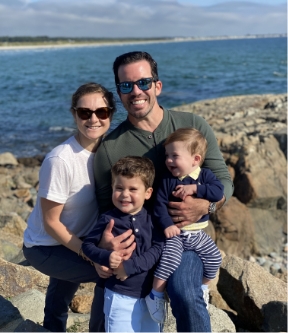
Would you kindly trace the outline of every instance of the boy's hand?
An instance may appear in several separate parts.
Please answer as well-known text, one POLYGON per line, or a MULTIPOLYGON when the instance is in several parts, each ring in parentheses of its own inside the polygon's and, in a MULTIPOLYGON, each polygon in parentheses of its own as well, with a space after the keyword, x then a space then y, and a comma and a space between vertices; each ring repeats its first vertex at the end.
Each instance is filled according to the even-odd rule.
POLYGON ((101 278, 106 278, 104 279, 111 277, 113 274, 113 270, 107 267, 103 266, 100 265, 94 262, 94 266, 96 270, 96 271, 101 278))
POLYGON ((188 195, 192 195, 197 193, 197 186, 196 184, 193 184, 189 185, 180 185, 176 186, 175 190, 173 191, 172 192, 173 196, 181 198, 183 201, 188 195))
POLYGON ((109 258, 109 262, 110 268, 115 269, 113 268, 117 268, 122 261, 122 255, 117 252, 118 251, 114 251, 110 254, 109 258))
POLYGON ((113 274, 116 275, 116 278, 121 280, 122 281, 126 280, 128 277, 128 276, 125 271, 123 264, 124 263, 120 263, 120 266, 119 264, 118 268, 113 269, 113 274))
POLYGON ((165 233, 166 238, 171 238, 175 236, 180 234, 180 229, 178 227, 174 225, 175 226, 171 226, 167 227, 164 231, 164 235, 165 233))

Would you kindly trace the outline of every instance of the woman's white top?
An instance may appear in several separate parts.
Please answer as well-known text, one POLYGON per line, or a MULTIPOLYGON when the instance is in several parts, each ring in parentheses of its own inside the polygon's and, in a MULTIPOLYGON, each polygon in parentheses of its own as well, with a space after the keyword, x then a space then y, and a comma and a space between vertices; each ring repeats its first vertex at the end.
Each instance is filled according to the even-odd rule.
POLYGON ((93 171, 93 164, 94 154, 84 149, 73 136, 52 150, 45 158, 39 172, 39 189, 36 204, 27 221, 27 228, 24 233, 24 246, 31 247, 38 245, 51 246, 60 244, 44 230, 44 226, 40 198, 44 198, 64 205, 64 207, 59 220, 70 230, 79 237, 85 236, 91 231, 97 220, 98 214, 98 205, 95 193, 95 185, 93 171))

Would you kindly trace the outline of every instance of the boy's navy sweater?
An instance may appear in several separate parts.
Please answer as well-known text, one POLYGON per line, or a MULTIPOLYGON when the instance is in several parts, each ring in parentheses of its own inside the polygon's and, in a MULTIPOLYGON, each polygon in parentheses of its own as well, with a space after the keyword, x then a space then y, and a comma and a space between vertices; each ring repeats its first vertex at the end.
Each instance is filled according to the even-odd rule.
MULTIPOLYGON (((183 201, 179 198, 177 198, 172 195, 172 191, 174 191, 177 185, 186 185, 197 184, 197 192, 196 197, 205 199, 211 202, 216 202, 220 201, 223 197, 223 193, 224 187, 220 181, 216 177, 211 170, 206 168, 202 168, 200 172, 199 177, 195 180, 189 176, 185 177, 183 180, 179 180, 179 178, 175 177, 169 172, 165 173, 161 181, 156 195, 156 199, 154 209, 154 215, 157 221, 160 225, 163 230, 170 226, 175 225, 171 218, 169 214, 167 209, 169 201, 183 201)), ((204 222, 209 220, 209 214, 203 216, 196 222, 204 222)))
POLYGON ((123 261, 123 265, 127 274, 129 277, 124 281, 120 281, 113 276, 105 280, 105 286, 111 290, 124 295, 139 298, 143 298, 148 295, 152 287, 153 275, 154 269, 152 269, 158 261, 162 252, 164 241, 164 233, 158 228, 154 227, 151 217, 144 208, 138 213, 133 215, 122 213, 119 209, 115 208, 103 214, 102 214, 95 227, 85 239, 82 245, 82 249, 85 255, 94 262, 104 266, 109 267, 109 256, 113 251, 102 249, 97 247, 101 239, 104 230, 111 219, 114 219, 114 226, 112 232, 115 237, 132 228, 135 237, 136 247, 130 259, 123 261))

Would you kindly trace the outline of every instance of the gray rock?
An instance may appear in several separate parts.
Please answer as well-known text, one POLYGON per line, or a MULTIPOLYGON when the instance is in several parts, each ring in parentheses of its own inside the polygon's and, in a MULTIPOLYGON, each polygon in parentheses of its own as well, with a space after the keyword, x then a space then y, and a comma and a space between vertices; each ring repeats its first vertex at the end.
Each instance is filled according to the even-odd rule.
MULTIPOLYGON (((32 289, 13 297, 10 300, 11 302, 19 311, 23 320, 29 319, 36 323, 43 323, 44 312, 45 300, 45 295, 39 291, 34 289, 32 289)), ((12 329, 14 330, 19 324, 18 322, 12 329)), ((10 328, 11 330, 11 325, 10 328)))
POLYGON ((45 329, 44 327, 40 325, 35 323, 32 321, 28 319, 26 319, 26 320, 22 322, 15 328, 14 332, 50 332, 50 331, 45 329))
POLYGON ((30 268, 8 262, 0 258, 0 294, 4 297, 13 297, 31 289, 36 289, 44 293, 45 293, 49 282, 49 277, 37 271, 30 268))
POLYGON ((0 320, 0 332, 4 332, 13 331, 14 327, 12 331, 13 324, 15 328, 23 319, 19 311, 11 302, 0 295, 0 307, 1 311, 0 320))
POLYGON ((227 314, 227 313, 221 310, 210 304, 209 303, 209 307, 208 311, 210 316, 212 333, 213 332, 236 332, 236 329, 234 324, 227 314))
POLYGON ((287 322, 287 284, 267 272, 257 264, 246 261, 234 256, 227 256, 223 260, 220 270, 218 285, 218 290, 224 299, 231 308, 237 312, 239 318, 246 326, 250 331, 264 331, 269 325, 269 331, 287 331, 287 325, 282 324, 287 322), (274 320, 275 316, 280 320, 274 320))

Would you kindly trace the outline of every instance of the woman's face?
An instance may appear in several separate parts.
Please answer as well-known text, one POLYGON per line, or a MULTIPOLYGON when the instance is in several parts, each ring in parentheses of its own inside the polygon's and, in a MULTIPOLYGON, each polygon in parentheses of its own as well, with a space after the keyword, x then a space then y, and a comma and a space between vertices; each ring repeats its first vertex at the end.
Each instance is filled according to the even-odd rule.
MULTIPOLYGON (((80 141, 82 146, 86 146, 90 143, 97 143, 98 139, 109 129, 111 120, 111 116, 104 120, 98 118, 94 112, 89 119, 83 120, 78 116, 76 110, 74 113, 74 118, 77 125, 80 141)), ((83 96, 79 99, 77 103, 76 108, 86 108, 94 111, 99 108, 106 107, 108 106, 104 98, 103 99, 103 94, 99 93, 90 93, 83 96)))

